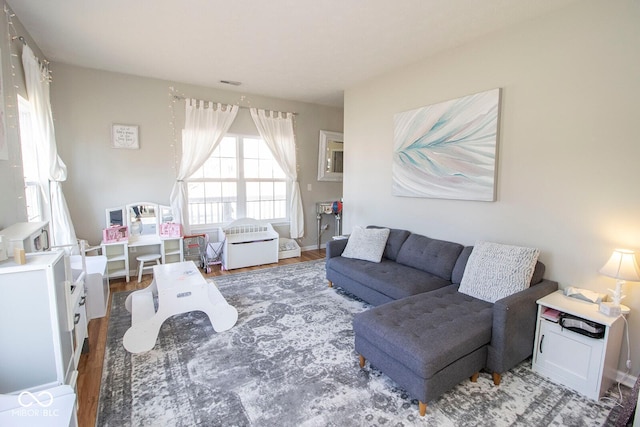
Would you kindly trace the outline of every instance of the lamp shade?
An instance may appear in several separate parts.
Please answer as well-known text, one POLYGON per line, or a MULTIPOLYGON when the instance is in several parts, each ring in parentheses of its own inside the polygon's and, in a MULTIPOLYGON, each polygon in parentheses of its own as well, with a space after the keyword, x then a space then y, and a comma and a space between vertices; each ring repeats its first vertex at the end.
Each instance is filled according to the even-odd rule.
POLYGON ((629 250, 619 249, 615 249, 608 262, 598 271, 602 274, 619 280, 631 281, 636 282, 640 281, 640 269, 638 266, 634 252, 629 250))

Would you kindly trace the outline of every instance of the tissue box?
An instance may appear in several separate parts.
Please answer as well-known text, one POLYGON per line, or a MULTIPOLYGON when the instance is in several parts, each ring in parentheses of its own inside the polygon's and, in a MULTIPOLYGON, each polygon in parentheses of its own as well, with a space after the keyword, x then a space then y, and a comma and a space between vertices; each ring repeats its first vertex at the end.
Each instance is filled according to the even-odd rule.
POLYGON ((125 241, 129 239, 128 226, 114 226, 103 229, 103 243, 111 243, 125 241))
POLYGON ((160 232, 159 232, 161 237, 182 237, 182 228, 181 224, 177 223, 162 223, 160 226, 160 232))

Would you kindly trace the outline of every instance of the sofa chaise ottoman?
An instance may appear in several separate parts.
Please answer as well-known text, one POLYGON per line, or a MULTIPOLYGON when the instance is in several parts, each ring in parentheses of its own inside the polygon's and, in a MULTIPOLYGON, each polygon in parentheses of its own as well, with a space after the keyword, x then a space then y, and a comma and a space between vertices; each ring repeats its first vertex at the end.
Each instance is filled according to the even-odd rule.
POLYGON ((492 329, 492 304, 479 300, 458 292, 454 284, 441 289, 388 303, 354 316, 355 350, 360 356, 360 366, 364 368, 365 356, 375 366, 420 401, 419 407, 420 415, 425 416, 427 402, 433 400, 466 378, 476 379, 479 372, 485 366, 492 329))

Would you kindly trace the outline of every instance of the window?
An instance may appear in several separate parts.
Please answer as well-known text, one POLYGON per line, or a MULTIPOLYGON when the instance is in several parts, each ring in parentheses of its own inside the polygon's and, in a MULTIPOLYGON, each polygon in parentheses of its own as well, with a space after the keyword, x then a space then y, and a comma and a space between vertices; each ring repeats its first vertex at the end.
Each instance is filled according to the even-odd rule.
POLYGON ((288 219, 287 203, 288 189, 286 176, 274 158, 266 144, 261 138, 227 135, 221 142, 205 164, 188 179, 188 192, 189 218, 191 226, 218 225, 245 217, 272 221, 288 219))
POLYGON ((31 104, 25 99, 18 94, 19 120, 24 181, 25 183, 25 197, 28 221, 42 221, 43 217, 42 212, 42 204, 41 199, 42 195, 39 184, 40 180, 36 144, 33 136, 32 115, 31 104))

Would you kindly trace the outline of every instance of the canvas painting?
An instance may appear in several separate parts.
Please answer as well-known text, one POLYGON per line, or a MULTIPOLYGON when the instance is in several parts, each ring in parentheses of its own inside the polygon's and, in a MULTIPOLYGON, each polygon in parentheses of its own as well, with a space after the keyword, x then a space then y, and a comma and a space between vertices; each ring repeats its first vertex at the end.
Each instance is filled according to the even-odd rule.
POLYGON ((491 90, 443 102, 396 114, 394 118, 394 146, 392 168, 393 194, 399 196, 488 201, 495 201, 496 156, 500 99, 500 88, 491 90))

